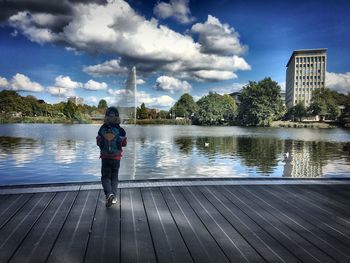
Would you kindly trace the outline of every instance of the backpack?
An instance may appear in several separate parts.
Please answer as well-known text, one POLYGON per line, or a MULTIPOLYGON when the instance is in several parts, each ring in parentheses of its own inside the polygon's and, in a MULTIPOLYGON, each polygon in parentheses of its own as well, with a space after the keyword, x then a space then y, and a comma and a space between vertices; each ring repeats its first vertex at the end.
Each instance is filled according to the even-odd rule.
POLYGON ((120 149, 121 139, 119 133, 119 131, 117 127, 107 126, 103 126, 100 131, 101 141, 100 146, 101 154, 104 155, 110 155, 114 156, 118 155, 121 150, 120 149))

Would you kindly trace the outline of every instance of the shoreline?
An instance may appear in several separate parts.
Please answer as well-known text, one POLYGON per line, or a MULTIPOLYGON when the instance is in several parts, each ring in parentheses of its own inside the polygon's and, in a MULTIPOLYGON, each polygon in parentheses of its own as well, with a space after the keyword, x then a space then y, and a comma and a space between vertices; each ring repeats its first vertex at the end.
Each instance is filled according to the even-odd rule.
MULTIPOLYGON (((255 127, 280 128, 308 128, 327 129, 342 128, 346 128, 339 123, 331 122, 333 123, 323 122, 302 122, 280 121, 275 121, 269 126, 253 126, 255 127)), ((22 117, 20 121, 13 119, 9 119, 6 121, 3 119, 1 120, 0 125, 3 124, 103 124, 103 121, 96 121, 86 122, 80 123, 76 121, 69 120, 63 119, 51 119, 44 117, 40 117, 36 119, 32 117, 23 119, 22 117)), ((182 120, 160 119, 153 119, 149 120, 137 120, 136 124, 141 126, 146 125, 171 125, 198 126, 202 125, 195 125, 191 124, 189 120, 182 120)), ((252 127, 252 126, 230 125, 211 125, 206 126, 201 126, 204 127, 252 127)), ((132 125, 135 123, 122 123, 132 125)))

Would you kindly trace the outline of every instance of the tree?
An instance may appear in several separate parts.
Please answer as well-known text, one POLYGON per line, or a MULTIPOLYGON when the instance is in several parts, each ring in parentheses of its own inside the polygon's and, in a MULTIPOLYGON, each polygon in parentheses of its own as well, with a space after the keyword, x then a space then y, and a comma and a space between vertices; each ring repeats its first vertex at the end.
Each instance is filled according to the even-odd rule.
POLYGON ((98 109, 107 109, 108 108, 107 101, 103 99, 101 99, 98 104, 98 109))
POLYGON ((305 106, 304 102, 300 102, 292 108, 293 110, 293 115, 294 117, 299 119, 300 123, 302 120, 302 118, 307 116, 307 110, 305 106))
POLYGON ((198 110, 198 106, 197 105, 194 101, 192 96, 190 94, 187 93, 183 94, 170 110, 170 112, 174 112, 176 116, 181 117, 189 118, 198 110))
POLYGON ((161 110, 160 109, 159 116, 161 119, 166 119, 169 113, 167 112, 169 111, 161 110))
POLYGON ((284 110, 283 105, 280 94, 280 86, 274 81, 270 78, 266 78, 258 82, 250 81, 248 85, 243 88, 240 98, 241 102, 239 106, 237 119, 242 125, 249 126, 269 126, 272 121, 281 118, 284 110))
POLYGON ((346 103, 338 93, 330 90, 326 88, 322 88, 324 89, 320 89, 313 92, 311 102, 309 107, 308 110, 312 115, 316 116, 316 115, 320 116, 321 121, 327 116, 333 119, 337 119, 340 115, 340 111, 339 106, 341 106, 337 104, 337 100, 341 102, 342 103, 346 103))
POLYGON ((68 118, 70 119, 74 119, 76 115, 77 111, 77 107, 73 102, 69 101, 66 103, 65 104, 63 110, 64 115, 68 118))
POLYGON ((141 108, 137 108, 137 118, 140 119, 146 119, 148 118, 148 114, 147 110, 145 106, 145 103, 142 103, 140 107, 141 108))
POLYGON ((237 111, 237 107, 233 99, 228 95, 223 96, 219 94, 215 93, 209 93, 209 95, 203 97, 197 102, 198 108, 197 112, 194 116, 194 123, 201 125, 216 125, 231 124, 235 118, 237 111))

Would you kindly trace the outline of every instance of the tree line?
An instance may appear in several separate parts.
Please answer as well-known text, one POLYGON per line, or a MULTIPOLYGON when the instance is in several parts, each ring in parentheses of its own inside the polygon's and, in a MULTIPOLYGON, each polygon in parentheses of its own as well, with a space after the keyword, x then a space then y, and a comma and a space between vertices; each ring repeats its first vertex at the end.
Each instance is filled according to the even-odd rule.
MULTIPOLYGON (((238 103, 228 94, 222 95, 212 92, 195 102, 192 96, 187 93, 183 94, 175 104, 167 111, 164 110, 148 109, 143 102, 136 110, 136 118, 140 120, 159 119, 183 119, 195 125, 230 125, 253 126, 270 126, 273 121, 280 120, 296 120, 300 121, 306 117, 319 115, 321 121, 327 119, 337 120, 348 125, 350 124, 350 93, 347 95, 330 90, 326 88, 317 90, 313 92, 312 99, 309 107, 307 107, 301 102, 292 108, 288 109, 285 106, 280 95, 281 89, 278 84, 269 77, 257 82, 251 81, 242 89, 238 103)), ((55 104, 49 104, 30 95, 25 97, 21 96, 15 91, 4 90, 0 92, 0 121, 8 119, 19 113, 23 117, 36 117, 41 116, 62 121, 85 123, 91 122, 91 116, 103 115, 108 106, 106 100, 100 100, 98 106, 80 105, 76 105, 71 102, 62 102, 55 104)), ((135 112, 130 107, 130 117, 133 118, 135 112)))
POLYGON ((25 119, 30 121, 42 116, 41 120, 46 120, 49 122, 70 122, 87 123, 91 122, 90 116, 104 112, 104 108, 99 108, 95 106, 83 105, 76 105, 70 101, 66 102, 62 102, 55 104, 50 104, 31 95, 25 96, 19 95, 16 91, 6 90, 2 90, 0 93, 0 121, 5 122, 16 121, 25 119))
MULTIPOLYGON (((296 120, 301 121, 304 117, 319 116, 321 121, 325 119, 337 120, 346 123, 350 123, 350 93, 347 95, 330 90, 326 88, 314 91, 311 102, 308 108, 301 102, 288 110, 285 106, 280 95, 281 89, 278 83, 269 78, 265 78, 259 82, 251 81, 243 88, 239 97, 239 104, 229 95, 222 95, 215 93, 211 93, 201 98, 196 103, 190 94, 185 93, 180 98, 168 112, 163 112, 159 115, 164 118, 181 118, 190 119, 194 125, 230 125, 253 126, 270 126, 273 121, 282 120, 296 120)), ((149 118, 144 103, 138 110, 138 119, 145 119, 149 118)))

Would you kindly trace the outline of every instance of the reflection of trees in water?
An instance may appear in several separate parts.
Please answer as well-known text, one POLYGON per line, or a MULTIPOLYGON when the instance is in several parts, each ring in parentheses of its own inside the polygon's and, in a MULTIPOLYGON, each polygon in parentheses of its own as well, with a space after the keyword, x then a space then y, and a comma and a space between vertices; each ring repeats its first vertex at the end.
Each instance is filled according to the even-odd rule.
POLYGON ((37 148, 39 143, 37 140, 30 138, 22 138, 14 137, 0 136, 0 147, 1 151, 7 154, 13 153, 16 149, 23 148, 29 149, 36 148, 37 148))
POLYGON ((198 150, 202 153, 203 153, 209 157, 217 156, 218 154, 227 155, 232 155, 232 153, 236 152, 236 138, 234 137, 199 137, 197 138, 196 139, 196 146, 198 150))
POLYGON ((272 172, 274 168, 278 166, 278 156, 282 153, 283 141, 278 140, 273 138, 263 138, 237 137, 237 151, 238 155, 243 159, 244 164, 250 167, 256 167, 260 171, 267 174, 272 172))
POLYGON ((340 143, 328 142, 323 141, 320 141, 316 142, 304 142, 305 147, 309 148, 310 154, 310 161, 315 164, 318 164, 322 166, 326 165, 329 161, 331 161, 335 159, 340 159, 338 158, 344 154, 340 153, 342 152, 342 144, 340 143))
POLYGON ((345 143, 342 148, 342 150, 344 154, 347 161, 350 162, 350 143, 345 143))
POLYGON ((192 152, 194 144, 194 139, 191 137, 184 137, 180 138, 175 138, 174 140, 175 144, 179 147, 180 152, 184 154, 188 154, 192 152))

